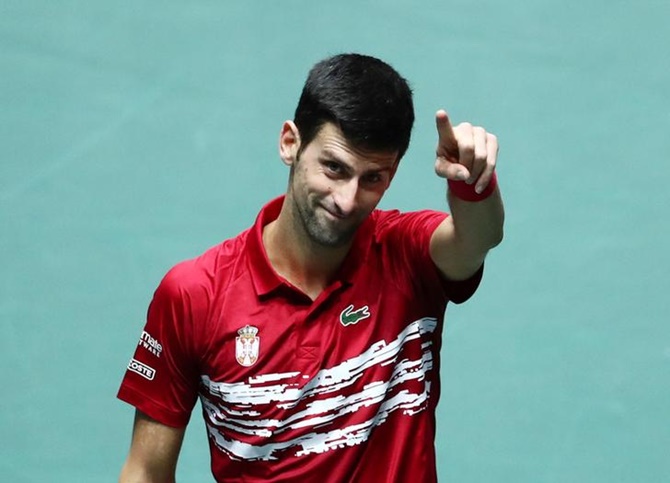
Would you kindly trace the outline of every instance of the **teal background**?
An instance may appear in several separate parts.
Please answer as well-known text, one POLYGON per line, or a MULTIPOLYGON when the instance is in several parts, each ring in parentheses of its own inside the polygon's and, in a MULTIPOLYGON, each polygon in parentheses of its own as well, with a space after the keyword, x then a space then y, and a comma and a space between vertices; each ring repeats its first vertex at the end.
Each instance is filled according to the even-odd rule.
MULTIPOLYGON (((164 272, 177 261, 193 256, 250 225, 262 204, 285 189, 287 174, 276 149, 281 122, 291 117, 309 66, 326 56, 344 51, 365 52, 386 59, 411 81, 415 94, 417 121, 410 149, 382 206, 409 209, 444 207, 444 186, 432 171, 435 144, 434 111, 445 107, 454 120, 482 124, 500 137, 499 177, 507 208, 506 241, 489 256, 484 283, 469 304, 449 307, 443 354, 443 395, 438 412, 439 479, 454 482, 663 482, 670 476, 670 311, 667 279, 670 268, 669 178, 670 78, 670 3, 666 1, 401 1, 284 2, 5 0, 0 4, 0 365, 0 480, 10 482, 114 482, 128 449, 133 410, 114 397, 142 327, 149 298, 164 272)), ((182 482, 211 481, 205 431, 197 410, 188 431, 177 475, 182 482)))

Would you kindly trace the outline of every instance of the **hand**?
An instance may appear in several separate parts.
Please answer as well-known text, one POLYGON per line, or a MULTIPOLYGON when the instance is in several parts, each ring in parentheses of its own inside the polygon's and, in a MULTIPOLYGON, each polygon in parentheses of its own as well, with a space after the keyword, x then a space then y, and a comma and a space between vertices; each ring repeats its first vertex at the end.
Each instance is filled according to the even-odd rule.
POLYGON ((488 185, 495 169, 498 150, 498 144, 496 136, 487 132, 481 127, 473 126, 469 123, 462 123, 453 128, 445 110, 439 110, 436 114, 436 123, 438 134, 438 143, 436 153, 435 171, 438 176, 451 180, 460 180, 470 184, 476 183, 475 191, 480 194, 488 185))

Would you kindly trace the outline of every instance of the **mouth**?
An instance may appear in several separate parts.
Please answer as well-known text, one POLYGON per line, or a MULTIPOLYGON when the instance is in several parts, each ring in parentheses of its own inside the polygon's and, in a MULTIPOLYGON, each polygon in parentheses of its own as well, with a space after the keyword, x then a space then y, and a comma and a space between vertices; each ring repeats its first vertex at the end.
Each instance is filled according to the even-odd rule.
POLYGON ((346 217, 338 214, 334 212, 326 207, 322 205, 319 205, 327 215, 330 218, 337 221, 342 221, 346 219, 346 217))

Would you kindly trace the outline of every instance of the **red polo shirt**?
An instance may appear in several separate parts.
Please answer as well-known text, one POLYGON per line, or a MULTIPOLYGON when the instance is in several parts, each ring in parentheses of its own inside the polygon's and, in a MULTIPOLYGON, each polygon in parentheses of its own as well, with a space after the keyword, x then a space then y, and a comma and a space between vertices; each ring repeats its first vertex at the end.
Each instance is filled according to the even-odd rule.
POLYGON ((262 244, 262 228, 278 216, 284 198, 277 198, 264 207, 252 228, 169 271, 159 286, 150 305, 146 325, 117 396, 163 424, 178 427, 186 425, 198 396, 209 435, 213 473, 218 482, 305 481, 343 482, 352 481, 375 482, 435 481, 435 409, 439 396, 439 351, 444 312, 448 301, 462 302, 471 296, 480 281, 481 269, 472 279, 457 283, 442 280, 429 256, 429 238, 446 214, 430 211, 404 213, 375 210, 358 231, 354 244, 333 283, 314 301, 279 276, 270 265, 262 244))

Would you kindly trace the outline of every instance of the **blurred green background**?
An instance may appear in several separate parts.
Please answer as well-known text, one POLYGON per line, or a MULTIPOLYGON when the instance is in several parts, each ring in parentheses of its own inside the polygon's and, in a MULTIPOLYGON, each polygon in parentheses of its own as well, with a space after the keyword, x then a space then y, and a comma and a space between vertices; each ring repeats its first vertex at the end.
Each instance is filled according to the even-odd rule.
MULTIPOLYGON (((5 0, 0 4, 0 464, 0 480, 8 482, 114 482, 128 449, 133 410, 114 396, 142 328, 147 304, 165 270, 248 227, 264 202, 285 190, 287 175, 276 148, 280 124, 291 117, 309 66, 329 54, 353 50, 382 57, 409 79, 414 89, 417 119, 412 144, 382 207, 408 209, 444 207, 444 183, 433 174, 436 109, 446 107, 453 120, 482 124, 500 137, 499 176, 507 207, 506 240, 489 256, 484 283, 469 304, 449 307, 443 355, 443 395, 437 415, 440 481, 463 482, 670 482, 670 258, 669 187, 670 69, 670 1, 657 1, 395 1, 284 2, 5 0)), ((178 471, 181 482, 211 481, 206 434, 197 408, 189 428, 178 471)))

